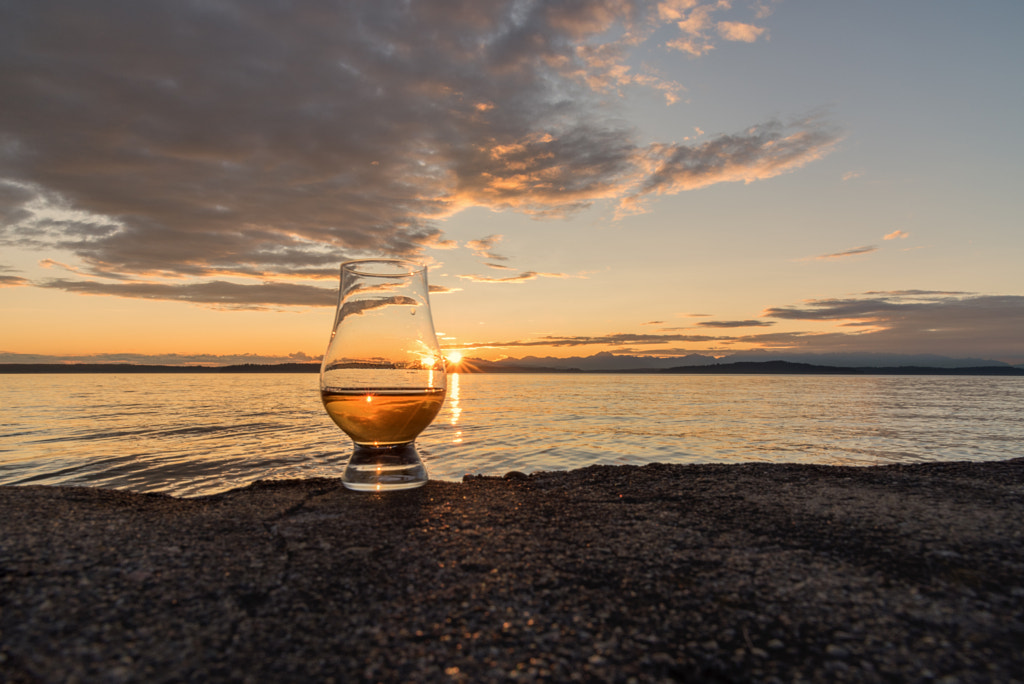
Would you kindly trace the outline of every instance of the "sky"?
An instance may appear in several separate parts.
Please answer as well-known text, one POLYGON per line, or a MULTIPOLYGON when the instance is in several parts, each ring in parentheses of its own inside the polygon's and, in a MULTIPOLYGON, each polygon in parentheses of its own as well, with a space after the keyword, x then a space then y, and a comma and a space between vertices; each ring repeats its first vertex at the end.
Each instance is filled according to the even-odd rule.
POLYGON ((618 354, 659 356, 862 352, 939 355, 1024 363, 1024 80, 1024 4, 1018 0, 825 2, 805 0, 528 1, 130 0, 0 0, 0 362, 269 363, 318 360, 331 334, 340 262, 353 258, 408 257, 428 264, 434 322, 444 348, 481 359, 618 354))

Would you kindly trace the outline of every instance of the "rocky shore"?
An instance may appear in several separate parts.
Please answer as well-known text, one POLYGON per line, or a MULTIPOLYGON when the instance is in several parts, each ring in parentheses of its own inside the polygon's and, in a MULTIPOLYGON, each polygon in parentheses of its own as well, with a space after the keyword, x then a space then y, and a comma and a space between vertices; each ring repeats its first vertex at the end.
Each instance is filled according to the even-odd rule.
POLYGON ((793 465, 596 467, 575 471, 430 483, 420 490, 384 495, 350 493, 333 480, 266 482, 223 494, 193 499, 69 487, 0 487, 0 680, 9 682, 342 681, 853 681, 1024 682, 1024 459, 994 463, 957 463, 859 468, 793 465))

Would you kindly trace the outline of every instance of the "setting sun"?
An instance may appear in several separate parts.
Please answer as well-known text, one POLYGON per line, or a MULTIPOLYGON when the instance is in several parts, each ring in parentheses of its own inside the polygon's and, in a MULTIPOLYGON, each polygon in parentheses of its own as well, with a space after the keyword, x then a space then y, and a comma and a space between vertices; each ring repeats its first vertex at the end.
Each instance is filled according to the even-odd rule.
POLYGON ((446 357, 447 361, 452 364, 456 364, 460 363, 463 357, 462 353, 456 350, 447 352, 446 357))

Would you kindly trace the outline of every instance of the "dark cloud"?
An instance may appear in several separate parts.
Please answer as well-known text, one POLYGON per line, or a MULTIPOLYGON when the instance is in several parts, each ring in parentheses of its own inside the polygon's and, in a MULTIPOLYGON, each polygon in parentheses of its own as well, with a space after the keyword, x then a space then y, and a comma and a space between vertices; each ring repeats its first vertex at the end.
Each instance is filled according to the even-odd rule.
POLYGON ((854 333, 812 333, 800 332, 744 337, 740 341, 788 348, 827 351, 927 352, 949 355, 982 356, 1017 363, 1024 361, 1024 296, 973 295, 917 290, 909 290, 894 293, 837 299, 813 300, 798 306, 768 308, 763 316, 792 321, 834 321, 865 329, 854 333))
POLYGON ((723 321, 702 321, 695 324, 699 327, 724 328, 739 328, 750 327, 769 326, 774 325, 774 322, 755 319, 749 320, 723 321))
POLYGON ((30 284, 30 281, 22 277, 2 274, 0 274, 0 287, 21 286, 26 286, 30 284))
POLYGON ((863 293, 866 296, 901 297, 928 296, 928 297, 945 296, 965 296, 974 295, 974 293, 963 291, 954 291, 932 290, 909 289, 909 290, 871 291, 863 293))
MULTIPOLYGON (((73 252, 93 275, 145 277, 162 274, 213 279, 205 288, 220 292, 225 276, 328 275, 342 259, 372 254, 413 255, 426 245, 448 249, 436 221, 472 204, 542 215, 565 215, 600 199, 625 199, 632 210, 645 195, 675 192, 720 182, 771 177, 821 157, 838 137, 818 120, 764 124, 696 146, 641 145, 604 99, 626 87, 651 87, 671 95, 680 86, 623 68, 632 46, 676 25, 646 2, 618 0, 571 2, 364 2, 244 0, 209 2, 94 0, 7 0, 0 10, 0 244, 73 252)), ((244 303, 280 293, 283 305, 295 301, 295 290, 257 284, 252 294, 233 296, 244 303)), ((154 291, 193 301, 187 290, 159 285, 154 291)), ((124 296, 151 296, 133 286, 106 290, 124 296)))
POLYGON ((166 354, 109 353, 90 355, 67 355, 67 356, 13 353, 0 351, 0 363, 51 363, 165 365, 180 366, 203 365, 215 366, 253 364, 310 363, 319 362, 321 357, 314 357, 300 351, 284 355, 235 354, 231 355, 203 354, 192 354, 186 355, 166 354))
POLYGON ((702 343, 727 339, 702 335, 660 334, 625 333, 617 333, 608 335, 592 336, 545 336, 530 340, 503 342, 486 342, 463 344, 458 345, 459 349, 482 348, 501 348, 542 346, 559 347, 570 347, 596 345, 607 345, 618 346, 630 344, 648 345, 675 342, 698 342, 702 343))
POLYGON ((81 280, 56 279, 43 282, 39 286, 83 294, 106 295, 146 299, 181 301, 232 308, 264 308, 281 305, 294 306, 337 306, 338 290, 292 283, 266 282, 255 286, 223 281, 175 284, 139 282, 125 282, 111 283, 81 280))
MULTIPOLYGON (((680 332, 664 334, 624 333, 589 336, 545 336, 527 340, 499 342, 459 342, 459 349, 482 348, 614 346, 617 353, 640 353, 666 355, 694 353, 693 347, 669 349, 662 346, 674 343, 698 344, 706 354, 710 343, 718 353, 739 348, 760 350, 765 352, 929 354, 951 357, 978 357, 1018 364, 1024 362, 1024 296, 989 296, 921 290, 904 290, 849 298, 811 300, 798 306, 768 308, 763 316, 787 321, 828 322, 855 330, 793 330, 744 335, 710 336, 680 332), (643 347, 659 347, 655 352, 643 347)), ((773 325, 772 321, 754 321, 707 321, 705 327, 732 328, 773 325)))

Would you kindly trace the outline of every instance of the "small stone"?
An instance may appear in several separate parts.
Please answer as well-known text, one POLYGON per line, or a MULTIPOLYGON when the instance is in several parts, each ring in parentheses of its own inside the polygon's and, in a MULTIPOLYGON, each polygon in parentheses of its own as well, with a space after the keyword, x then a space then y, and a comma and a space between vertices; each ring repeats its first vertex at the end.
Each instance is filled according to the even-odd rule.
POLYGON ((849 656, 849 651, 841 646, 830 644, 825 649, 826 654, 832 657, 837 658, 845 658, 849 656))

